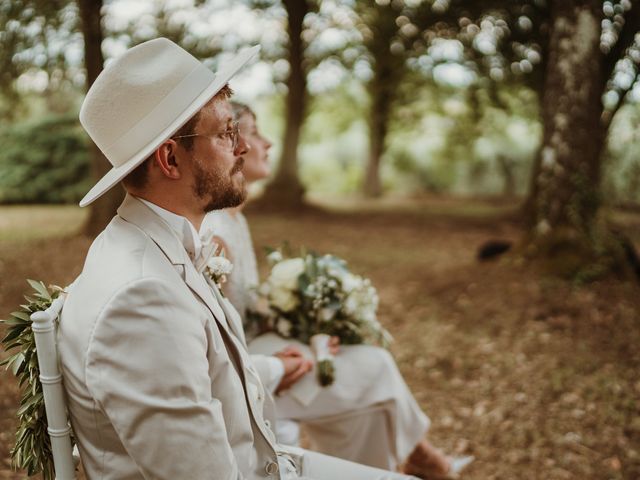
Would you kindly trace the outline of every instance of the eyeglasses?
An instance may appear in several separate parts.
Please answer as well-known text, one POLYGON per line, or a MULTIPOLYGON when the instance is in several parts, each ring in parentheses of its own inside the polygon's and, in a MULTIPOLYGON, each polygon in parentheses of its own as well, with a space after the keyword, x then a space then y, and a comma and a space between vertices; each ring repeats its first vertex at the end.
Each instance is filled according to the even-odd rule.
POLYGON ((238 145, 239 139, 239 121, 232 122, 232 128, 213 134, 206 135, 204 134, 193 134, 183 135, 172 137, 172 139, 188 138, 193 137, 205 137, 211 139, 215 137, 222 138, 226 138, 231 140, 232 146, 232 151, 235 151, 238 145))

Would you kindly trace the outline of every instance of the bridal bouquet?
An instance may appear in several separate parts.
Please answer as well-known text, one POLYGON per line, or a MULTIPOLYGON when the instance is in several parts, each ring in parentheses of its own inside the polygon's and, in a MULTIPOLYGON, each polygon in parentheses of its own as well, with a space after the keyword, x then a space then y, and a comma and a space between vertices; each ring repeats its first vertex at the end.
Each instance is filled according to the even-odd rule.
POLYGON ((376 344, 387 346, 392 338, 377 320, 378 294, 369 280, 350 272, 345 261, 332 255, 303 254, 299 257, 285 258, 280 251, 275 250, 267 256, 272 268, 270 274, 258 290, 263 306, 258 316, 263 331, 273 331, 286 338, 292 338, 310 345, 316 357, 318 379, 321 385, 330 385, 334 380, 333 357, 328 349, 331 336, 337 336, 342 344, 376 344))

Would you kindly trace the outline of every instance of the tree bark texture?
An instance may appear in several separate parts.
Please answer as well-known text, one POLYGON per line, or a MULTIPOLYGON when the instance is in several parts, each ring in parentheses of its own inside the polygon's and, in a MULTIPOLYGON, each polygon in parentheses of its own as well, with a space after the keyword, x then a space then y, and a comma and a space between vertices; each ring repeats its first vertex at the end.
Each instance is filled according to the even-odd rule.
POLYGON ((290 68, 287 80, 288 93, 286 97, 286 120, 282 153, 274 178, 267 186, 260 202, 263 206, 294 208, 303 204, 304 188, 299 178, 298 148, 302 126, 305 116, 307 92, 306 72, 304 66, 304 45, 302 37, 303 21, 310 9, 308 0, 282 0, 288 15, 288 35, 289 39, 288 60, 290 68))
POLYGON ((537 173, 534 203, 535 217, 534 236, 546 236, 559 229, 572 231, 577 235, 587 235, 594 221, 599 204, 598 194, 601 176, 601 154, 605 143, 606 130, 601 120, 603 108, 601 97, 607 80, 603 70, 603 56, 599 48, 602 3, 598 0, 557 0, 551 6, 552 23, 544 91, 542 104, 543 140, 537 173))
MULTIPOLYGON (((87 91, 103 69, 104 59, 101 48, 103 37, 101 22, 102 17, 101 12, 103 0, 78 0, 84 44, 85 45, 84 58, 86 70, 87 91)), ((105 227, 114 215, 123 198, 123 190, 119 185, 114 187, 91 205, 88 219, 84 227, 85 235, 96 236, 105 227)), ((91 141, 91 156, 94 174, 96 181, 111 169, 111 165, 95 144, 91 141)))
MULTIPOLYGON (((626 276, 632 274, 623 236, 612 229, 600 213, 603 152, 610 120, 605 119, 602 97, 615 64, 610 55, 603 53, 600 48, 602 4, 600 0, 556 0, 551 5, 551 25, 542 104, 543 139, 536 168, 535 185, 532 205, 534 216, 526 237, 527 252, 539 260, 548 272, 578 281, 588 281, 614 272, 626 276)), ((627 48, 618 44, 619 51, 614 54, 619 59, 627 48)))

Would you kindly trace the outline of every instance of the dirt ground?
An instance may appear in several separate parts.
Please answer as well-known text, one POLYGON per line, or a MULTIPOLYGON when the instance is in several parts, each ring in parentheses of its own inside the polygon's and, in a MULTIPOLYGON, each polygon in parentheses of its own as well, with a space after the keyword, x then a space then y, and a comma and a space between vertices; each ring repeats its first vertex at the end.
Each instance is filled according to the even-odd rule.
MULTIPOLYGON (((504 213, 508 208, 493 204, 465 201, 412 202, 389 203, 366 208, 357 204, 342 204, 332 213, 308 213, 298 216, 254 213, 248 216, 260 259, 262 246, 278 246, 286 239, 293 245, 336 254, 348 260, 353 271, 371 278, 381 297, 380 319, 396 337, 392 349, 410 387, 432 421, 430 439, 449 453, 473 454, 478 458, 463 477, 467 479, 598 479, 640 479, 640 289, 637 283, 610 280, 581 287, 544 277, 509 257, 481 264, 475 258, 478 246, 490 239, 518 239, 519 229, 504 213)), ((6 318, 26 290, 25 277, 62 285, 70 282, 79 271, 90 240, 71 234, 82 222, 82 214, 75 208, 10 207, 0 209, 0 318, 6 318), (34 218, 46 226, 53 221, 58 228, 32 229, 34 218)), ((0 480, 26 477, 10 470, 8 453, 13 442, 14 416, 17 403, 17 387, 11 373, 0 372, 0 480)), ((622 219, 632 236, 640 233, 640 215, 626 214, 622 219)))

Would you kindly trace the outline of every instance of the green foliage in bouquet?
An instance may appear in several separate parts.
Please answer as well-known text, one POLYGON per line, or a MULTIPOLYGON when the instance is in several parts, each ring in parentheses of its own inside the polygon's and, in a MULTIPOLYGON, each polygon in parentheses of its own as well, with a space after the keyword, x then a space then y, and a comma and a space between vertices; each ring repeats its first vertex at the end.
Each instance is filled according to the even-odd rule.
POLYGON ((47 429, 47 423, 42 386, 39 376, 40 372, 36 351, 36 345, 30 317, 33 312, 46 310, 62 291, 59 287, 47 287, 41 282, 27 280, 35 291, 29 296, 25 296, 27 303, 20 306, 20 310, 11 313, 9 319, 0 321, 6 328, 7 332, 1 343, 5 350, 18 350, 0 363, 13 371, 18 380, 21 390, 21 399, 17 413, 19 425, 16 434, 16 443, 11 452, 13 468, 26 470, 29 476, 41 473, 43 480, 54 480, 55 476, 51 444, 47 429))
POLYGON ((91 166, 88 150, 87 136, 82 132, 75 114, 51 116, 32 122, 15 124, 0 131, 0 143, 3 147, 0 153, 0 203, 73 203, 79 201, 91 185, 91 166))
POLYGON ((334 381, 335 377, 335 366, 331 360, 325 359, 317 362, 317 375, 320 385, 325 386, 331 385, 334 381))

